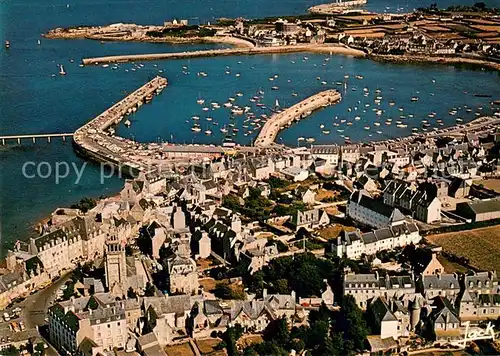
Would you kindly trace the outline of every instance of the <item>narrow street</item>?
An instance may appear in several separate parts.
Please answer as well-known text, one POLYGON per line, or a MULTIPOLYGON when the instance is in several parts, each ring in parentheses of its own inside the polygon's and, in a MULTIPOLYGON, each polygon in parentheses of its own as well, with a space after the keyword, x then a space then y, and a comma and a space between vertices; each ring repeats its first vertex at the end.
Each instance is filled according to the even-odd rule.
POLYGON ((45 320, 46 314, 50 304, 50 302, 54 300, 56 291, 71 277, 71 273, 68 273, 54 283, 41 291, 26 298, 19 306, 23 309, 22 314, 27 328, 33 328, 46 324, 45 320))

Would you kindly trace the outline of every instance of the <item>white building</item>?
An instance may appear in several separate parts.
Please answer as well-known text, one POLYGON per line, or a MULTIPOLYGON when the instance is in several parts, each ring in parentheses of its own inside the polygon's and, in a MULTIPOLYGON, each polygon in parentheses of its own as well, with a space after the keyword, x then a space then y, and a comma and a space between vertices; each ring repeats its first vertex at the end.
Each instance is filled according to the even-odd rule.
POLYGON ((403 222, 405 223, 387 227, 362 234, 359 230, 349 232, 345 231, 344 234, 338 236, 337 239, 330 240, 331 247, 331 251, 341 258, 346 257, 350 259, 358 259, 365 255, 373 255, 380 251, 387 250, 391 250, 397 247, 403 247, 410 244, 416 244, 420 242, 421 238, 418 228, 414 223, 403 222))
POLYGON ((51 307, 48 312, 49 320, 49 330, 51 342, 60 350, 65 350, 72 353, 76 353, 81 343, 85 340, 92 340, 96 345, 101 347, 105 350, 111 351, 115 347, 119 349, 124 347, 127 337, 127 322, 126 322, 124 301, 118 301, 111 295, 107 293, 101 293, 88 297, 83 297, 68 301, 58 303, 51 307))
POLYGON ((405 222, 405 216, 397 209, 385 204, 381 201, 373 199, 365 190, 359 190, 352 193, 347 206, 347 215, 355 221, 361 224, 375 228, 381 228, 389 226, 394 226, 405 222))

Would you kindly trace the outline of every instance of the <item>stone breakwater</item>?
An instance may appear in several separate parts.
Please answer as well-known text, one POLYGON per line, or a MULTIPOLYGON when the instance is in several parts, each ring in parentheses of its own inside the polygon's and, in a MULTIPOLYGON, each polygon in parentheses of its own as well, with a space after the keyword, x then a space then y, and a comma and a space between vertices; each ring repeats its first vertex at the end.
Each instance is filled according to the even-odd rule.
POLYGON ((138 164, 133 162, 133 151, 129 144, 126 140, 115 137, 111 135, 106 131, 117 124, 127 115, 135 111, 143 104, 152 100, 153 96, 160 93, 167 85, 167 79, 158 76, 147 83, 75 131, 73 138, 73 143, 76 150, 83 155, 100 161, 127 168, 129 172, 140 169, 138 164))
POLYGON ((316 52, 338 54, 357 56, 363 57, 367 54, 359 50, 353 49, 343 46, 327 44, 320 45, 316 44, 306 44, 304 45, 295 45, 275 47, 234 48, 230 49, 210 50, 191 51, 171 53, 142 54, 134 55, 123 55, 87 58, 82 59, 83 65, 94 65, 112 63, 116 63, 136 61, 157 60, 179 59, 222 56, 245 55, 283 54, 301 52, 316 52))
POLYGON ((308 116, 314 111, 319 109, 336 103, 341 100, 341 94, 335 90, 327 90, 306 98, 306 99, 279 113, 272 115, 262 128, 254 143, 256 147, 267 147, 273 144, 280 130, 289 125, 294 121, 297 121, 308 116))

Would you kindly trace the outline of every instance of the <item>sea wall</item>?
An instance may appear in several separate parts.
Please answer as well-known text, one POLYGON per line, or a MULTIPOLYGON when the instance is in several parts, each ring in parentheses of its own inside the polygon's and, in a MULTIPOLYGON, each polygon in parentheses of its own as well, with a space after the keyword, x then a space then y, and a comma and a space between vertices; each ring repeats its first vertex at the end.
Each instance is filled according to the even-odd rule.
POLYGON ((237 48, 214 50, 206 50, 169 53, 142 54, 134 55, 123 55, 88 58, 81 59, 84 65, 95 65, 109 63, 116 63, 134 61, 159 60, 210 57, 240 55, 251 55, 278 54, 302 52, 317 52, 358 56, 365 56, 364 52, 343 46, 328 44, 319 45, 317 44, 306 44, 302 45, 271 47, 237 48))
POLYGON ((339 92, 335 90, 327 90, 306 98, 306 99, 279 113, 272 115, 262 128, 254 143, 256 147, 266 147, 273 144, 279 132, 285 127, 289 125, 294 121, 297 121, 308 116, 314 111, 335 103, 341 100, 341 96, 339 92))

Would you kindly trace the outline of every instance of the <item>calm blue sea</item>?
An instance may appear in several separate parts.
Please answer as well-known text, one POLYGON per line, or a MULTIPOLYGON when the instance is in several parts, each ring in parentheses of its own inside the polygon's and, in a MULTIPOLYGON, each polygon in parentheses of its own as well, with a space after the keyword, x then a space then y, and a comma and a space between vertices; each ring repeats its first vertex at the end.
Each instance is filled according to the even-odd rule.
MULTIPOLYGON (((104 43, 82 40, 71 41, 42 39, 39 35, 54 27, 122 22, 153 23, 159 24, 174 17, 189 19, 193 23, 212 21, 220 17, 259 17, 303 13, 309 7, 323 2, 318 0, 247 0, 243 1, 203 0, 174 1, 146 0, 82 1, 60 0, 0 0, 0 134, 70 132, 99 113, 162 70, 171 85, 151 104, 143 107, 132 119, 132 126, 118 128, 121 135, 143 141, 172 140, 176 142, 221 142, 222 136, 219 129, 230 122, 227 108, 204 113, 196 102, 199 97, 222 104, 239 92, 244 94, 236 99, 239 105, 249 105, 256 114, 269 114, 269 110, 259 110, 247 100, 259 90, 264 90, 264 102, 270 107, 278 100, 281 106, 288 106, 303 98, 326 88, 344 89, 335 84, 349 74, 347 89, 341 103, 317 113, 282 133, 279 139, 288 144, 295 144, 298 137, 315 137, 317 143, 344 142, 340 135, 349 136, 351 140, 364 142, 408 133, 425 118, 434 125, 439 118, 451 125, 455 120, 447 113, 452 107, 462 108, 457 115, 470 120, 476 111, 489 113, 488 99, 474 97, 472 93, 500 94, 498 73, 476 68, 385 64, 339 56, 307 55, 307 61, 300 55, 268 56, 200 59, 188 61, 146 62, 143 68, 132 71, 132 64, 120 65, 118 69, 77 66, 82 57, 112 54, 155 52, 218 47, 214 45, 186 46, 134 43, 104 43), (191 133, 192 115, 200 115, 201 128, 213 130, 212 136, 191 133), (387 111, 378 119, 373 109, 375 96, 382 96, 380 108, 387 111), (400 115, 412 114, 413 118, 405 118, 406 128, 397 128, 395 123, 400 115), (68 74, 64 77, 57 75, 59 64, 63 64, 68 74), (12 46, 8 51, 3 48, 4 40, 10 40, 12 46), (329 135, 322 135, 320 125, 331 131, 329 135), (393 124, 387 127, 383 122, 388 118, 393 119, 393 124), (199 71, 207 71, 208 77, 196 76, 199 71), (427 119, 429 112, 436 112, 436 118, 427 119), (469 113, 464 110, 464 103, 474 110, 469 113), (412 96, 420 97, 417 103, 409 101, 412 96), (187 66, 189 74, 182 74, 182 66, 187 66), (274 85, 280 86, 278 91, 269 90, 274 85), (276 74, 280 75, 273 81, 267 79, 276 74), (204 120, 209 115, 214 118, 212 122, 204 120), (354 79, 357 74, 364 76, 362 80, 354 79), (382 122, 380 127, 373 126, 376 121, 382 122), (370 95, 364 96, 365 86, 370 95)), ((59 206, 67 206, 85 196, 111 195, 117 192, 123 184, 119 177, 108 178, 101 184, 98 166, 83 161, 74 154, 70 142, 55 141, 0 147, 0 255, 4 254, 7 242, 28 236, 34 223, 59 206), (86 164, 83 175, 77 185, 75 172, 56 184, 54 177, 29 179, 23 176, 22 168, 27 162, 42 163, 42 173, 55 168, 58 162, 66 162, 79 169, 86 164)), ((401 9, 408 10, 435 2, 422 0, 407 1, 370 0, 367 9, 377 11, 401 9)), ((241 131, 234 139, 241 143, 250 143, 253 135, 243 136, 242 117, 233 121, 241 131)), ((439 6, 447 6, 457 1, 438 1, 439 6)), ((492 6, 500 6, 500 0, 486 2, 492 6)), ((475 1, 460 1, 471 5, 475 1)))

